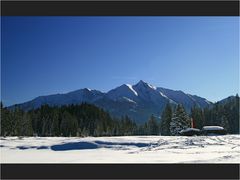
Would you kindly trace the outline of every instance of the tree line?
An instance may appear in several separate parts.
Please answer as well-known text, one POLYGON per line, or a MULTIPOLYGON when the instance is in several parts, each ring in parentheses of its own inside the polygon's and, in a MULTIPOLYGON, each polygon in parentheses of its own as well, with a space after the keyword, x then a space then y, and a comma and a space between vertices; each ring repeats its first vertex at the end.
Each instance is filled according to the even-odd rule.
POLYGON ((1 102, 1 136, 78 136, 82 137, 87 136, 115 136, 138 135, 179 135, 180 130, 190 127, 191 125, 190 116, 195 120, 196 128, 202 129, 201 128, 206 125, 218 125, 222 126, 230 133, 239 133, 239 97, 237 96, 226 101, 226 103, 217 103, 212 106, 214 107, 202 109, 196 106, 193 107, 190 114, 187 113, 182 105, 172 106, 168 103, 161 115, 161 121, 152 115, 144 124, 137 124, 131 119, 127 115, 120 118, 113 117, 106 111, 91 104, 83 103, 79 105, 72 105, 57 107, 51 107, 47 105, 44 105, 37 109, 28 111, 26 112, 17 108, 11 110, 5 107, 4 108, 1 102))
POLYGON ((162 112, 160 128, 161 135, 178 135, 180 131, 188 127, 191 127, 191 122, 190 118, 192 118, 194 122, 196 128, 200 129, 204 126, 222 126, 230 134, 239 134, 240 130, 239 129, 239 96, 237 95, 234 97, 230 97, 224 102, 218 102, 207 108, 203 109, 195 105, 191 110, 189 116, 185 111, 183 105, 177 105, 177 107, 173 107, 168 104, 163 112, 162 112))
POLYGON ((80 105, 73 105, 57 107, 51 107, 47 105, 44 105, 37 109, 28 111, 26 112, 18 108, 14 108, 13 111, 3 107, 1 102, 1 136, 69 136, 117 136, 130 135, 151 134, 153 124, 157 127, 156 120, 150 118, 149 122, 145 123, 145 126, 139 126, 132 120, 128 116, 124 116, 120 118, 115 118, 111 117, 109 113, 100 108, 96 107, 95 105, 84 103, 80 105))

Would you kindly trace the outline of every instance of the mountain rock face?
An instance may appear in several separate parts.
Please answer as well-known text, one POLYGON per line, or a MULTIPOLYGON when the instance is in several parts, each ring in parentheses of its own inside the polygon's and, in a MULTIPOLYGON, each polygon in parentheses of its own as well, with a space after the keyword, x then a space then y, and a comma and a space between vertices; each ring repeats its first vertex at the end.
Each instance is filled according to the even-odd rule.
POLYGON ((189 113, 192 106, 197 106, 203 108, 210 106, 212 103, 201 97, 194 95, 187 94, 181 91, 177 91, 164 88, 160 87, 156 87, 149 84, 141 80, 135 85, 124 84, 120 86, 105 93, 95 90, 91 90, 86 88, 64 94, 58 94, 46 96, 41 96, 27 102, 13 106, 8 108, 13 108, 18 107, 24 110, 36 109, 42 105, 47 104, 50 106, 59 106, 71 104, 80 104, 83 102, 91 103, 96 105, 102 108, 107 111, 113 116, 119 117, 122 116, 127 115, 138 123, 143 123, 153 114, 155 117, 160 118, 161 113, 165 107, 168 102, 173 106, 178 104, 182 104, 189 113))

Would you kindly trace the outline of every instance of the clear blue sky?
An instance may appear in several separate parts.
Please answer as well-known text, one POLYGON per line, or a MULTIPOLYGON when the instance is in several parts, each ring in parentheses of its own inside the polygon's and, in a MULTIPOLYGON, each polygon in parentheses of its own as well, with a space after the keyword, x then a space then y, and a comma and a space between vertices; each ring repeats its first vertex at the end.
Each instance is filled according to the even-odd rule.
POLYGON ((2 17, 1 22, 2 29, 1 46, 1 97, 4 105, 10 105, 27 101, 41 95, 46 95, 58 93, 64 93, 86 87, 106 92, 111 89, 124 83, 135 84, 141 79, 156 86, 179 90, 204 97, 211 101, 217 101, 239 92, 239 17, 2 17))

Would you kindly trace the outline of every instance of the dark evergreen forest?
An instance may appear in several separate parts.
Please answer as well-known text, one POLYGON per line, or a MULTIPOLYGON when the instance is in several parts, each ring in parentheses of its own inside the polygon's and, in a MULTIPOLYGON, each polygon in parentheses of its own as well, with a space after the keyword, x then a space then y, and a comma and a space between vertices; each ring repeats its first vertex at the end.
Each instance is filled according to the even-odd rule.
POLYGON ((8 109, 1 104, 1 136, 77 136, 81 137, 88 136, 115 136, 138 135, 175 135, 173 132, 176 125, 174 121, 181 122, 186 122, 184 127, 189 126, 189 121, 190 117, 194 119, 197 128, 201 129, 203 126, 212 125, 223 126, 229 134, 239 134, 239 96, 237 95, 228 99, 224 102, 219 102, 214 104, 209 108, 202 109, 196 106, 191 109, 191 113, 187 114, 183 106, 179 105, 173 108, 169 103, 165 108, 161 115, 161 121, 152 115, 146 122, 145 124, 137 124, 127 116, 124 116, 120 118, 111 117, 110 114, 102 109, 90 104, 84 103, 77 105, 72 105, 57 107, 51 107, 47 105, 44 105, 37 109, 25 112, 16 108, 13 110, 8 109))

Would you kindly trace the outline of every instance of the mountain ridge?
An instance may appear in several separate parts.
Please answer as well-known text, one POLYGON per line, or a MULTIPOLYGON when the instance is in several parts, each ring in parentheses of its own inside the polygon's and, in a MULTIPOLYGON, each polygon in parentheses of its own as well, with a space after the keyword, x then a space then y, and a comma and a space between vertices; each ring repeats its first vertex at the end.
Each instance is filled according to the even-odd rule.
POLYGON ((56 94, 41 96, 39 96, 29 101, 19 104, 7 107, 12 108, 18 107, 24 110, 29 110, 38 108, 42 105, 47 104, 50 106, 59 106, 73 104, 80 104, 84 102, 93 104, 98 106, 103 109, 108 111, 111 115, 119 117, 120 116, 127 115, 137 122, 141 123, 147 120, 151 114, 159 118, 162 111, 167 103, 169 103, 173 106, 178 104, 182 104, 189 113, 191 107, 196 106, 203 108, 210 106, 213 103, 206 99, 196 95, 187 94, 182 91, 178 90, 173 90, 161 87, 157 87, 150 84, 141 80, 137 84, 133 85, 128 84, 124 84, 113 89, 112 89, 105 93, 97 90, 92 90, 88 88, 85 88, 61 94, 56 94))

